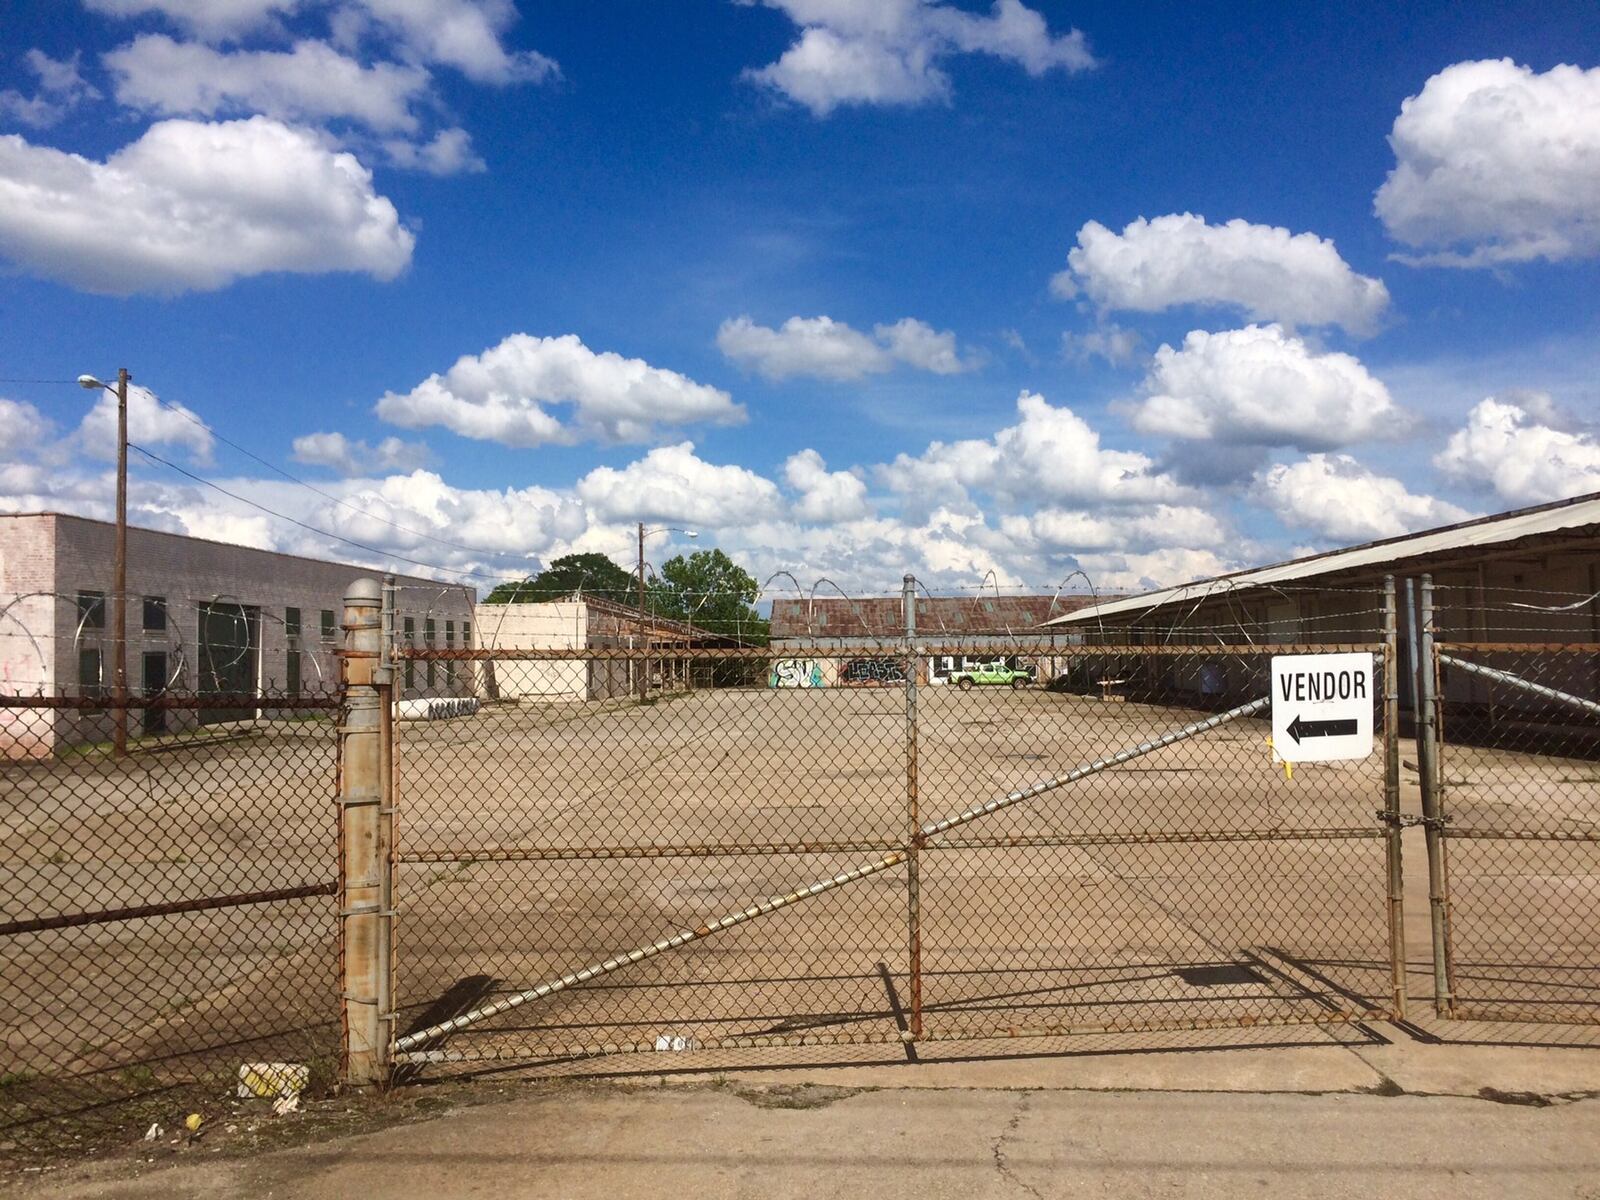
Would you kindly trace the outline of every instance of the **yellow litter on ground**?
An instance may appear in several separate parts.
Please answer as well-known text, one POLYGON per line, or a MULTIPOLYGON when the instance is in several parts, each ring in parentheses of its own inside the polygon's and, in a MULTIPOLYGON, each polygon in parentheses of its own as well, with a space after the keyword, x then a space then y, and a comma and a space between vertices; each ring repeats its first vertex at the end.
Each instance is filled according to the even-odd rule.
POLYGON ((290 1063, 256 1062, 242 1064, 239 1069, 237 1098, 274 1098, 299 1095, 309 1084, 309 1069, 306 1065, 290 1063))

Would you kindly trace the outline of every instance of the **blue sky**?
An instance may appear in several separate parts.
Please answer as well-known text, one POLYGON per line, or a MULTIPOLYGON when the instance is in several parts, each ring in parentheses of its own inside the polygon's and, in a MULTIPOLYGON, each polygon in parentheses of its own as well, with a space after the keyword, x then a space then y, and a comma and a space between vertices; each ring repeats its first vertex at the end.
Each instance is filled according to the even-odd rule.
POLYGON ((136 521, 305 553, 436 567, 482 583, 576 549, 631 560, 631 522, 693 526, 763 576, 779 568, 879 589, 909 570, 937 585, 1054 585, 1080 566, 1104 588, 1137 588, 1599 488, 1600 26, 1588 4, 1371 6, 990 4, 903 0, 681 0, 668 4, 462 0, 20 0, 5 18, 0 97, 0 508, 109 511, 104 412, 65 379, 126 365, 169 406, 136 403, 133 438, 190 475, 134 455, 136 521), (208 434, 172 404, 316 489, 293 484, 208 434), (308 524, 374 547, 368 555, 303 528, 308 524))

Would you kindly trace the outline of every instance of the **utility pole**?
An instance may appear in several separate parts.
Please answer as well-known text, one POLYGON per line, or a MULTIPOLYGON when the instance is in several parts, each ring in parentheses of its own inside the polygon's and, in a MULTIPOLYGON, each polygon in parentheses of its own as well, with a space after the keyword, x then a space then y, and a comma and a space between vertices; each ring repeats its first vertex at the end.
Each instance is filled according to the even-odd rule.
MULTIPOLYGON (((641 520, 638 525, 637 598, 641 650, 648 645, 648 632, 645 622, 645 596, 644 555, 645 525, 641 520)), ((637 691, 640 701, 647 697, 647 661, 641 657, 638 669, 637 691)))
POLYGON ((113 690, 114 706, 113 749, 115 757, 126 756, 128 723, 126 663, 127 555, 127 457, 128 451, 127 398, 130 375, 126 368, 119 368, 116 391, 118 410, 116 521, 114 553, 113 610, 113 690))

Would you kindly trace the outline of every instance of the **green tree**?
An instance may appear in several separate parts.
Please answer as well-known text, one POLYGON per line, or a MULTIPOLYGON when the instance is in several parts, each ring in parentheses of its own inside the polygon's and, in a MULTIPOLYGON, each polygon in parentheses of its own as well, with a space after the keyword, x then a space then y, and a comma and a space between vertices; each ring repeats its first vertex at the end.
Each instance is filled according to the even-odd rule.
POLYGON ((661 568, 661 579, 650 595, 656 610, 662 616, 691 623, 710 632, 734 637, 751 644, 766 645, 769 634, 769 624, 752 606, 760 590, 756 580, 721 550, 700 550, 687 557, 680 555, 667 561, 661 568))
POLYGON ((632 605, 637 602, 635 577, 602 554, 591 552, 564 556, 554 560, 536 575, 520 582, 499 584, 491 592, 483 603, 545 602, 565 597, 578 592, 632 605))

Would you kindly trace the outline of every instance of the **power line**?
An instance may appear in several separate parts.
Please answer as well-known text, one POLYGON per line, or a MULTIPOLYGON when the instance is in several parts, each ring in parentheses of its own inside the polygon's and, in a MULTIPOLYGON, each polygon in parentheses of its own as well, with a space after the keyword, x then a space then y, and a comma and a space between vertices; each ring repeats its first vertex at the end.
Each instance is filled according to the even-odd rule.
POLYGON ((314 526, 231 491, 160 456, 140 445, 130 442, 129 446, 152 461, 168 468, 229 498, 312 533, 335 540, 383 558, 390 558, 439 572, 500 583, 520 581, 522 576, 490 575, 474 571, 448 567, 384 550, 314 526))
MULTIPOLYGON (((398 531, 464 552, 492 557, 513 556, 515 551, 493 550, 461 544, 406 526, 350 503, 318 488, 227 437, 185 407, 168 401, 143 384, 136 386, 158 404, 194 424, 227 446, 335 505, 388 526, 398 531)), ((0 383, 76 384, 77 380, 40 380, 0 379, 0 383)), ((441 571, 451 568, 436 567, 441 571)))
POLYGON ((228 438, 183 406, 166 401, 146 387, 144 391, 160 404, 204 430, 231 448, 287 479, 338 506, 386 525, 399 531, 454 549, 487 556, 510 556, 516 552, 503 550, 495 551, 454 542, 403 525, 351 504, 316 487, 228 438))

